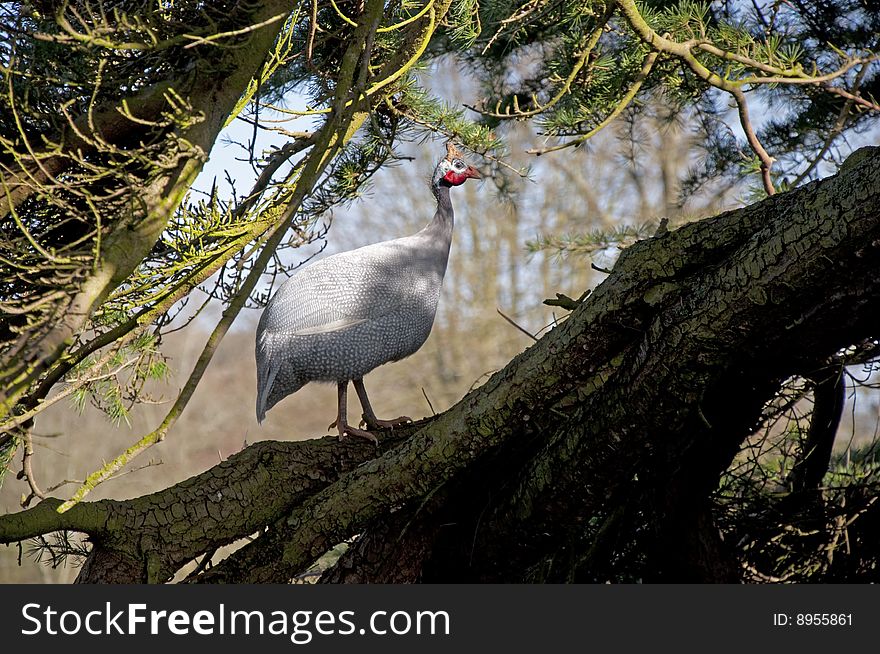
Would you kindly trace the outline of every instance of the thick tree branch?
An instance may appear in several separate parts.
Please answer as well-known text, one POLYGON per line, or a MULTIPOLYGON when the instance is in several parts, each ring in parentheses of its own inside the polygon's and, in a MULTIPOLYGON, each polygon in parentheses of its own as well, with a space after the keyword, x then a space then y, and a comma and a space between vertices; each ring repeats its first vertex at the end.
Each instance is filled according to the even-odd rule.
POLYGON ((351 473, 295 509, 284 522, 207 573, 205 581, 277 581, 293 575, 325 551, 391 510, 434 493, 498 447, 544 446, 520 474, 520 483, 483 526, 486 538, 499 543, 497 528, 553 520, 549 505, 581 503, 584 511, 599 510, 608 498, 625 492, 635 474, 649 482, 643 493, 657 493, 663 462, 685 471, 693 470, 693 457, 705 463, 696 479, 680 478, 656 500, 660 515, 674 516, 676 504, 693 492, 697 498, 682 509, 696 520, 695 529, 705 534, 702 501, 752 425, 759 409, 778 381, 870 332, 869 306, 880 299, 880 287, 873 273, 880 259, 880 149, 860 150, 837 176, 752 206, 697 223, 629 248, 611 275, 569 319, 405 444, 351 473), (736 420, 726 419, 720 397, 738 388, 747 408, 736 420), (754 369, 762 372, 759 382, 745 383, 754 369))
POLYGON ((51 498, 26 511, 0 517, 0 542, 9 543, 64 529, 87 533, 95 544, 88 569, 80 574, 81 581, 96 581, 95 575, 105 580, 122 558, 139 571, 136 577, 115 576, 115 582, 144 582, 145 554, 157 546, 159 555, 155 572, 156 580, 165 580, 183 565, 205 551, 257 532, 343 473, 398 444, 420 426, 409 425, 381 438, 379 448, 357 440, 338 441, 336 437, 293 443, 261 442, 253 445, 207 471, 166 490, 123 502, 107 500, 80 503, 64 513, 56 512, 62 501, 51 498))
POLYGON ((845 403, 846 387, 843 367, 839 366, 829 369, 825 369, 816 375, 813 397, 814 404, 808 431, 802 445, 801 456, 792 469, 788 481, 794 493, 818 489, 828 469, 835 439, 845 403))
MULTIPOLYGON (((477 569, 482 579, 518 580, 556 552, 558 562, 568 557, 570 568, 544 578, 589 578, 600 573, 591 565, 590 544, 632 538, 635 525, 653 534, 649 560, 670 562, 656 571, 657 578, 729 579, 732 569, 707 510, 709 494, 779 381, 793 374, 806 374, 842 347, 874 335, 880 285, 880 148, 866 148, 853 155, 838 175, 639 243, 627 249, 609 277, 562 323, 462 401, 430 423, 395 432, 395 442, 378 457, 353 467, 371 455, 368 444, 324 442, 290 445, 307 458, 283 450, 288 445, 261 443, 196 478, 156 495, 120 503, 86 503, 59 517, 48 499, 31 511, 0 518, 0 532, 4 543, 62 527, 91 532, 111 563, 120 551, 145 580, 163 581, 181 564, 225 541, 270 526, 262 535, 202 574, 200 581, 283 581, 306 569, 319 555, 359 532, 397 533, 417 544, 432 575, 458 568, 465 579, 477 569), (438 510, 444 517, 444 530, 426 529, 421 517, 438 510), (690 551, 691 568, 671 555, 690 551), (593 532, 592 518, 609 527, 593 532), (126 518, 107 521, 108 513, 126 518)), ((108 569, 90 562, 89 573, 102 580, 108 569)), ((359 552, 383 566, 365 540, 359 552)), ((409 561, 406 575, 418 579, 418 563, 409 561)), ((353 578, 357 562, 351 562, 345 577, 353 578)))

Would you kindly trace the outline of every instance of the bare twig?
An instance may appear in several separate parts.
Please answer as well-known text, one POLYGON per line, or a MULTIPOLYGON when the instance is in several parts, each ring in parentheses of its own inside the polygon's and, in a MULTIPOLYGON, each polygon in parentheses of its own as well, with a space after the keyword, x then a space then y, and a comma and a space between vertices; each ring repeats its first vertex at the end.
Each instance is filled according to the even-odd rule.
POLYGON ((26 480, 30 489, 30 494, 22 499, 21 504, 22 508, 27 508, 34 498, 45 499, 46 495, 39 486, 35 477, 32 466, 32 460, 34 452, 31 433, 29 429, 25 429, 20 431, 24 447, 22 458, 22 469, 18 476, 26 480))
POLYGON ((465 105, 469 109, 487 117, 502 119, 522 119, 532 117, 545 112, 554 106, 568 94, 575 80, 589 60, 592 53, 603 33, 606 25, 614 13, 614 4, 609 4, 593 30, 582 42, 571 70, 554 95, 546 103, 541 104, 535 95, 532 96, 533 109, 521 109, 516 95, 513 96, 512 107, 508 106, 504 112, 500 112, 500 104, 492 111, 465 105))
POLYGON ((424 388, 422 386, 421 390, 432 413, 432 415, 436 416, 437 415, 436 411, 433 406, 424 388))
POLYGON ((502 312, 500 308, 496 308, 497 313, 505 320, 514 327, 518 330, 526 335, 535 341, 539 340, 537 337, 515 322, 514 320, 502 312))
POLYGON ((529 149, 526 153, 540 155, 570 147, 577 147, 602 130, 617 118, 625 110, 636 96, 647 78, 659 55, 659 51, 652 51, 646 57, 638 74, 630 87, 624 95, 617 103, 612 111, 597 125, 589 131, 571 140, 555 146, 550 147, 529 149))
POLYGON ((744 93, 738 87, 730 90, 736 102, 741 125, 743 129, 749 144, 760 160, 760 167, 763 186, 767 195, 774 195, 776 191, 771 178, 771 170, 774 160, 767 152, 760 141, 755 131, 751 122, 747 101, 744 93))

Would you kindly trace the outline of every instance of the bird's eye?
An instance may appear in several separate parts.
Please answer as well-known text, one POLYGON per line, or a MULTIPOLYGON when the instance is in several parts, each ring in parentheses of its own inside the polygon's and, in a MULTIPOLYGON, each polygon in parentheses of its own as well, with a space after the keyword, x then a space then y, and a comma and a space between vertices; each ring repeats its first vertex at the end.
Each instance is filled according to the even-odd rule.
POLYGON ((455 160, 453 163, 454 168, 457 170, 463 170, 467 167, 466 166, 463 161, 459 160, 455 160))

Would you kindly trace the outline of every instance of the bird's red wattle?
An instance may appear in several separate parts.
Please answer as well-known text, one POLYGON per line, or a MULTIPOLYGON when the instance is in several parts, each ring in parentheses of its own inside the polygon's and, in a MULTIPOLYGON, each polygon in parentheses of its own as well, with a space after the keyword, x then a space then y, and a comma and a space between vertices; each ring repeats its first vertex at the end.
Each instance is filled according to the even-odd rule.
POLYGON ((453 186, 457 186, 463 184, 468 178, 468 176, 464 174, 458 174, 451 170, 445 174, 444 179, 453 186))

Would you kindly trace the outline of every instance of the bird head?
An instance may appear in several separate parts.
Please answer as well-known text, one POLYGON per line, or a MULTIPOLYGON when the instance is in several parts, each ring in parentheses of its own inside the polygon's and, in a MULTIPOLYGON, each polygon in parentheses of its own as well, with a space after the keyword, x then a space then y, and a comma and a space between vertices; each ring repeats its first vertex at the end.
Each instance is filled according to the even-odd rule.
POLYGON ((440 161, 435 170, 433 177, 433 182, 434 186, 444 185, 449 186, 457 186, 463 184, 468 178, 481 179, 482 177, 478 170, 464 161, 462 154, 451 141, 446 143, 447 151, 447 155, 440 161))

